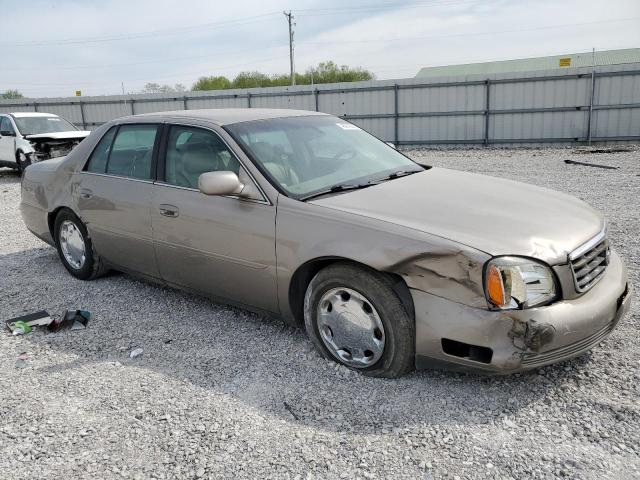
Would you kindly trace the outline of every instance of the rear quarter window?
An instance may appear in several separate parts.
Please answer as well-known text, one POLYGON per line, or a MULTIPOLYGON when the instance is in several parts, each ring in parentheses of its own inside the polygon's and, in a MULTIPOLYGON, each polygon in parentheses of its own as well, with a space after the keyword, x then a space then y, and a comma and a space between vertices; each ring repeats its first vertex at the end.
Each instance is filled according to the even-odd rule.
POLYGON ((110 128, 107 132, 101 139, 93 151, 85 169, 85 171, 96 173, 105 173, 110 149, 117 127, 110 128))

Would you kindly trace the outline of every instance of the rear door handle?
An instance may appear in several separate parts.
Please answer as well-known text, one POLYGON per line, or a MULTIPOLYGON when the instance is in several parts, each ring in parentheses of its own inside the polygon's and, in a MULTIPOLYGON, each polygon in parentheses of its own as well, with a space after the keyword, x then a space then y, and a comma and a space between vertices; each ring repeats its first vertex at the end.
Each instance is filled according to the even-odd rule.
POLYGON ((81 198, 88 199, 92 198, 93 194, 92 190, 85 188, 81 188, 79 193, 81 198))
POLYGON ((179 212, 178 207, 171 205, 167 204, 163 204, 159 206, 159 208, 160 214, 164 216, 173 218, 179 216, 179 212))

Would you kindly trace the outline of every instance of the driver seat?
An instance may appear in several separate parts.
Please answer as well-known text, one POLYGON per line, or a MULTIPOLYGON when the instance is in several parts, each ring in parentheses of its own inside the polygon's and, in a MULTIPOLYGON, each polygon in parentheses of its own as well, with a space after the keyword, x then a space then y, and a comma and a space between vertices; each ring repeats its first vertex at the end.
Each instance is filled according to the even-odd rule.
POLYGON ((274 148, 274 146, 267 142, 256 142, 250 145, 257 156, 263 159, 263 166, 274 178, 278 183, 284 186, 298 184, 300 180, 297 174, 290 165, 283 161, 274 148))
POLYGON ((222 170, 220 158, 211 145, 199 142, 197 143, 186 144, 176 169, 176 175, 179 185, 196 189, 198 188, 198 180, 201 174, 208 172, 222 170))

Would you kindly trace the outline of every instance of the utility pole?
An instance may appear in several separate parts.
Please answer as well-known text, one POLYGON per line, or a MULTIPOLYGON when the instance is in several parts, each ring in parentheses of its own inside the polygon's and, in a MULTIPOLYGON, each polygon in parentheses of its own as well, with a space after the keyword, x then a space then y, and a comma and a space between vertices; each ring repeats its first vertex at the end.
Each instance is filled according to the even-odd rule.
POLYGON ((588 145, 591 146, 592 142, 592 135, 593 115, 593 111, 595 91, 595 72, 596 68, 595 47, 592 50, 592 63, 591 84, 590 101, 588 114, 588 118, 587 137, 588 145))
POLYGON ((293 27, 296 23, 293 23, 294 18, 290 10, 289 12, 283 11, 283 13, 287 18, 288 22, 289 34, 289 39, 290 61, 290 71, 291 85, 295 86, 294 56, 294 36, 293 27))

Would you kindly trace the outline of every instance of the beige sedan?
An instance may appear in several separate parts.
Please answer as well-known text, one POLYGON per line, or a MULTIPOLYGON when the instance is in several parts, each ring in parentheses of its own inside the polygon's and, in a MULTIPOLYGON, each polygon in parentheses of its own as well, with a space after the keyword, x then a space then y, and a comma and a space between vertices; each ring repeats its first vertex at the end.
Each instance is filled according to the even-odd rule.
POLYGON ((76 278, 91 280, 113 268, 284 319, 289 325, 304 326, 313 343, 324 356, 367 375, 397 377, 417 367, 438 366, 494 373, 512 372, 540 366, 580 355, 605 338, 628 309, 631 296, 624 265, 608 243, 605 219, 585 203, 562 193, 502 179, 419 165, 351 123, 330 115, 295 110, 231 109, 157 113, 118 119, 100 127, 66 157, 28 166, 23 179, 21 209, 25 224, 35 235, 56 247, 63 265, 76 278))

